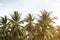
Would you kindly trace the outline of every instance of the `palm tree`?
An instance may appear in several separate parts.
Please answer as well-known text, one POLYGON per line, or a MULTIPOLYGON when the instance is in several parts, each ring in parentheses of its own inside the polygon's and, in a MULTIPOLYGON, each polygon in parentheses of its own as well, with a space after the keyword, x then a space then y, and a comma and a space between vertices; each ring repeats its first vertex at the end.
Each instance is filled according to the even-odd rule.
POLYGON ((56 17, 51 18, 50 16, 50 12, 48 12, 45 10, 41 11, 41 13, 43 15, 38 15, 39 17, 40 18, 36 21, 38 22, 37 25, 38 29, 40 29, 40 40, 49 40, 48 38, 46 39, 47 35, 51 35, 46 33, 48 32, 50 27, 51 27, 52 24, 50 23, 56 23, 52 20, 56 19, 56 17))
POLYGON ((29 39, 32 40, 32 36, 34 35, 32 35, 34 27, 33 22, 35 18, 31 17, 34 15, 29 14, 28 15, 24 20, 27 24, 26 23, 25 29, 28 31, 29 39))
POLYGON ((1 27, 2 37, 3 35, 3 40, 6 40, 6 37, 7 33, 6 35, 7 29, 8 25, 7 27, 8 23, 7 20, 7 16, 3 16, 5 17, 1 17, 0 23, 1 27))
POLYGON ((19 15, 18 11, 14 11, 14 15, 13 13, 11 16, 12 19, 9 19, 12 27, 11 30, 12 38, 11 36, 12 40, 20 40, 21 39, 22 40, 23 32, 22 34, 21 28, 23 28, 23 26, 21 26, 21 23, 23 23, 23 21, 21 21, 21 17, 20 19, 21 15, 19 15))

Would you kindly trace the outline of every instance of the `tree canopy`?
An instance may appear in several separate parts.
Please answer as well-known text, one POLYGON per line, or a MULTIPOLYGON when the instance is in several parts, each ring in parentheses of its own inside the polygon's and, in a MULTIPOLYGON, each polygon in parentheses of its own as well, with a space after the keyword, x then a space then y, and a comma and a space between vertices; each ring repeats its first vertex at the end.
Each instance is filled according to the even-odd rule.
POLYGON ((39 17, 37 19, 36 16, 34 18, 34 14, 30 14, 30 12, 22 21, 21 19, 21 15, 18 11, 14 11, 13 14, 9 15, 12 17, 10 18, 6 17, 8 16, 0 17, 1 18, 0 21, 0 40, 60 40, 60 26, 59 25, 55 26, 51 23, 55 23, 54 19, 56 19, 56 17, 51 17, 51 12, 49 12, 45 10, 41 11, 41 14, 36 15, 39 17), (36 22, 35 20, 36 18, 36 22), (23 26, 24 24, 25 26, 23 26), (25 24, 26 22, 26 25, 25 24))

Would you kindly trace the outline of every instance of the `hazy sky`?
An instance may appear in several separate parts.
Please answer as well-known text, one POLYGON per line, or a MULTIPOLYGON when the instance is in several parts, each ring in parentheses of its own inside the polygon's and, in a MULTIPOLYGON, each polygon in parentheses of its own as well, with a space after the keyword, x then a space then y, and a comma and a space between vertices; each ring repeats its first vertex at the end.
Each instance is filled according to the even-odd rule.
POLYGON ((25 17, 26 14, 30 13, 35 14, 39 14, 42 9, 46 9, 47 10, 52 11, 53 15, 53 16, 57 16, 58 17, 58 21, 57 19, 56 24, 59 24, 60 26, 60 0, 0 0, 0 16, 6 15, 9 16, 9 14, 13 13, 13 11, 16 11, 14 10, 21 12, 19 13, 23 13, 21 14, 25 17))

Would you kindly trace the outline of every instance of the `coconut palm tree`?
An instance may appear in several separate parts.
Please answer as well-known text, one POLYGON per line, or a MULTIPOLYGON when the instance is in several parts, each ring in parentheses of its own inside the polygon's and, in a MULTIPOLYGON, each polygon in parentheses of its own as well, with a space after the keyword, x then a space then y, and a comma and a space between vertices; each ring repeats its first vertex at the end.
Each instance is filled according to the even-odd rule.
POLYGON ((31 16, 34 16, 30 14, 27 15, 29 16, 25 16, 27 17, 23 20, 28 24, 25 25, 25 29, 29 32, 27 32, 29 36, 29 39, 32 40, 33 35, 32 35, 34 27, 33 22, 35 18, 31 16))
POLYGON ((6 37, 7 33, 6 35, 8 25, 7 18, 7 16, 3 16, 5 17, 1 17, 0 23, 1 29, 3 40, 6 40, 6 37))
POLYGON ((23 28, 23 26, 21 26, 21 23, 23 23, 23 20, 22 22, 20 17, 22 16, 17 12, 19 11, 14 11, 14 15, 13 13, 11 16, 12 19, 9 19, 11 24, 12 29, 11 27, 11 32, 12 38, 11 36, 12 39, 10 40, 22 40, 23 32, 22 34, 21 28, 23 28))
POLYGON ((38 15, 39 17, 38 21, 37 19, 38 24, 37 22, 38 27, 37 25, 38 29, 40 29, 40 37, 39 35, 40 39, 41 40, 50 40, 46 37, 51 34, 47 33, 49 32, 49 28, 53 26, 51 26, 53 22, 54 23, 56 22, 52 21, 57 18, 55 17, 51 18, 50 16, 50 12, 47 12, 46 10, 42 10, 44 11, 41 11, 41 15, 38 15))

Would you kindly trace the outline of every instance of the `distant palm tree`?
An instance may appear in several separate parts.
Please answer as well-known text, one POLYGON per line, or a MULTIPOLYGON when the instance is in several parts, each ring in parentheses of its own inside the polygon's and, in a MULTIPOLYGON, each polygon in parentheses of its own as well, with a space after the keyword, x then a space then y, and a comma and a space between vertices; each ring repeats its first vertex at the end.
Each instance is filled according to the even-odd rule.
POLYGON ((1 30, 3 35, 1 36, 3 36, 3 40, 6 40, 6 37, 7 33, 6 35, 7 29, 8 25, 7 27, 8 23, 7 20, 7 16, 3 16, 5 17, 1 17, 0 23, 2 30, 1 30))
POLYGON ((25 27, 28 32, 29 38, 31 40, 32 40, 32 36, 34 35, 32 35, 34 27, 33 22, 35 18, 31 17, 34 15, 28 14, 28 17, 27 15, 25 19, 24 19, 26 23, 27 23, 25 27))
POLYGON ((38 15, 39 17, 40 18, 36 21, 38 22, 37 25, 39 26, 37 26, 40 30, 41 34, 40 32, 40 40, 44 40, 48 40, 48 38, 46 39, 47 35, 51 35, 46 33, 50 32, 48 31, 51 26, 49 25, 53 25, 50 23, 56 23, 52 20, 56 19, 56 17, 52 18, 50 16, 50 12, 48 12, 45 10, 44 10, 42 11, 41 12, 42 15, 38 15))
POLYGON ((22 31, 20 30, 22 26, 22 28, 24 27, 19 24, 24 22, 20 20, 22 19, 20 17, 22 16, 17 12, 19 11, 14 11, 14 13, 15 14, 11 15, 12 19, 9 19, 11 23, 12 27, 11 31, 12 37, 11 36, 12 40, 20 40, 21 39, 22 40, 22 38, 21 38, 23 35, 22 31))

